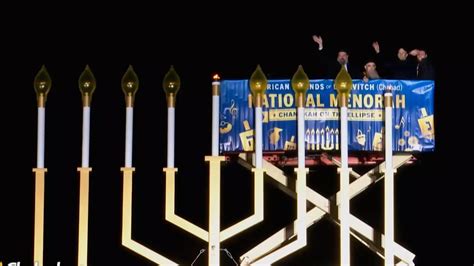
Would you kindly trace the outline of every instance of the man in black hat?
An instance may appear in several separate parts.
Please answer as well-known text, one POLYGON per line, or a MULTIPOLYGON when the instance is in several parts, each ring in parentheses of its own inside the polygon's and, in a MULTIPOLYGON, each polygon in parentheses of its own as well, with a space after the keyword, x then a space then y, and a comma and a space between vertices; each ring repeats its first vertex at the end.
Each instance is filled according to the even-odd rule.
POLYGON ((363 78, 362 79, 366 82, 370 81, 368 80, 380 79, 380 77, 376 68, 377 67, 375 61, 375 60, 368 59, 366 62, 366 64, 364 66, 363 78))

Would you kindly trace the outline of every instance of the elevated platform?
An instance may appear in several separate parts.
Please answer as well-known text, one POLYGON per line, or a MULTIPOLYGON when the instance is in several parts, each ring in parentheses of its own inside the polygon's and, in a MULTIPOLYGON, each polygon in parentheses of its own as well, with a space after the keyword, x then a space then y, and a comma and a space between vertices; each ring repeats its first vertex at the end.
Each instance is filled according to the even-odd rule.
MULTIPOLYGON (((366 166, 377 165, 385 161, 383 152, 353 152, 349 154, 349 166, 366 166)), ((276 166, 281 167, 297 167, 297 154, 294 152, 275 151, 277 152, 264 152, 264 159, 276 166)), ((306 155, 306 167, 320 166, 324 165, 329 166, 333 165, 338 167, 340 164, 340 156, 334 152, 324 152, 320 153, 310 153, 306 155)), ((238 157, 240 153, 225 153, 226 159, 228 161, 238 157)), ((416 161, 416 157, 412 156, 405 164, 411 164, 416 161)), ((253 153, 246 153, 247 157, 250 159, 253 153)), ((398 153, 403 154, 410 155, 410 153, 398 153)))

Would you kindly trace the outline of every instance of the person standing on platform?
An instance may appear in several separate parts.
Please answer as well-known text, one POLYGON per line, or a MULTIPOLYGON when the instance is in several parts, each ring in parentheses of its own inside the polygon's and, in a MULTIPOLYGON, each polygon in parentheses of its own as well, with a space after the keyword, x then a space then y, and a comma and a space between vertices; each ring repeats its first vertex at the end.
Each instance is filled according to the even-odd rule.
POLYGON ((384 76, 391 79, 404 80, 412 80, 416 79, 416 61, 409 57, 408 51, 401 46, 398 50, 396 58, 386 58, 386 54, 382 53, 378 41, 372 42, 372 46, 376 54, 378 65, 384 70, 386 74, 384 76))
POLYGON ((323 43, 323 39, 321 36, 313 35, 312 37, 314 42, 318 44, 318 48, 320 60, 322 64, 326 67, 326 74, 325 78, 334 79, 340 70, 341 66, 344 66, 350 75, 354 79, 360 79, 361 77, 360 71, 357 70, 355 66, 351 65, 349 62, 349 52, 345 49, 339 49, 337 55, 336 60, 329 59, 324 48, 323 43))

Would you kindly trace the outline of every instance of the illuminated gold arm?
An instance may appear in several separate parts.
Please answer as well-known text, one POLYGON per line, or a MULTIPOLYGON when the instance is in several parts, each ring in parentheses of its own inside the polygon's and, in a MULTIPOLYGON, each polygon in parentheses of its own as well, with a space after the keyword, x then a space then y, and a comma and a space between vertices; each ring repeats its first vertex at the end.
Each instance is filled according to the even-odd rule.
POLYGON ((87 266, 87 259, 88 249, 87 251, 88 243, 88 214, 89 192, 89 175, 92 169, 93 168, 80 168, 76 169, 80 172, 80 180, 79 219, 79 225, 78 248, 78 266, 87 266))
MULTIPOLYGON (((306 215, 306 176, 309 171, 309 168, 298 168, 294 170, 297 174, 296 186, 297 198, 297 219, 295 222, 297 239, 294 241, 261 257, 257 260, 251 263, 257 265, 270 265, 279 260, 285 257, 306 246, 307 242, 306 215)), ((272 243, 268 243, 269 246, 274 244, 272 243)))
MULTIPOLYGON (((263 184, 265 168, 258 168, 253 168, 252 171, 254 174, 254 214, 239 222, 227 228, 220 233, 220 238, 222 242, 237 234, 245 230, 262 221, 264 217, 263 210, 264 212, 263 197, 263 184)), ((259 64, 253 73, 249 81, 250 88, 252 93, 255 97, 255 107, 262 107, 262 96, 266 90, 268 81, 259 64)))
POLYGON ((34 233, 34 262, 38 262, 39 266, 43 266, 43 260, 44 228, 44 201, 45 179, 45 174, 48 170, 45 168, 33 168, 33 172, 35 173, 35 210, 34 233))
POLYGON ((162 168, 166 175, 166 189, 165 216, 166 220, 172 223, 186 231, 191 233, 197 237, 205 241, 208 241, 208 232, 205 230, 199 227, 179 216, 175 214, 175 173, 179 170, 176 168, 162 168))
POLYGON ((133 174, 134 168, 127 168, 125 167, 120 169, 122 170, 124 179, 123 184, 123 204, 122 208, 123 212, 122 221, 122 245, 142 256, 158 264, 167 265, 178 265, 178 264, 157 253, 133 240, 131 232, 132 218, 132 192, 133 174))

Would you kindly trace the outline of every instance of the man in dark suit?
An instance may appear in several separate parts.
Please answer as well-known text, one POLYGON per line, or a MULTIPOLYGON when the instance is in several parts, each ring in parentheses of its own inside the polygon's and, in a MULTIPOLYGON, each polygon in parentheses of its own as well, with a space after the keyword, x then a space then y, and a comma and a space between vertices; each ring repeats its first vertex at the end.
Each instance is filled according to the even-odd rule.
POLYGON ((350 75, 354 79, 360 79, 362 76, 362 71, 355 66, 349 63, 349 52, 345 49, 340 49, 337 54, 336 61, 328 57, 323 48, 323 40, 321 36, 313 35, 313 40, 318 44, 318 48, 320 56, 319 57, 321 62, 326 68, 325 78, 330 79, 334 79, 339 72, 342 66, 344 66, 350 75))
POLYGON ((371 44, 376 54, 377 64, 381 67, 385 74, 384 76, 392 79, 403 80, 411 80, 416 79, 416 68, 417 62, 413 59, 408 57, 408 52, 402 47, 399 48, 397 54, 397 58, 387 58, 385 54, 381 50, 378 42, 376 41, 371 44))
POLYGON ((377 68, 377 66, 374 59, 368 59, 367 58, 366 63, 364 66, 363 78, 362 79, 366 82, 370 81, 368 80, 373 80, 380 79, 380 76, 376 68, 377 68))
POLYGON ((422 80, 434 80, 435 78, 435 73, 434 68, 431 62, 428 57, 428 55, 425 50, 417 49, 413 49, 415 50, 410 51, 410 55, 415 56, 416 56, 418 62, 417 69, 417 79, 422 80))

